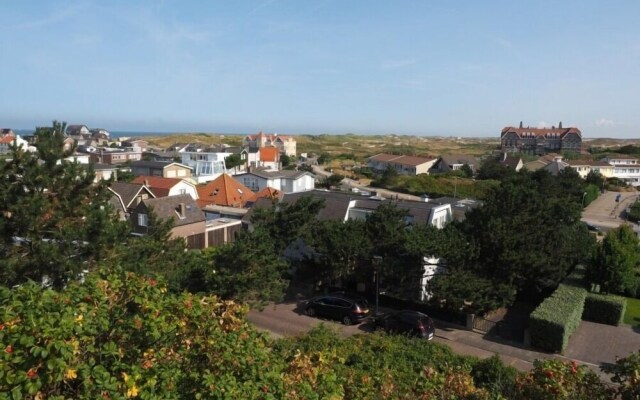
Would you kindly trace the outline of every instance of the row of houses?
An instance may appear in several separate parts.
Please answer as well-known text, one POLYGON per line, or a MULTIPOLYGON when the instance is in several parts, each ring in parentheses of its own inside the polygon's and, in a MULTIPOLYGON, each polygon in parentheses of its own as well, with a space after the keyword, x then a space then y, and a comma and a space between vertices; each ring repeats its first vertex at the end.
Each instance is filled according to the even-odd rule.
POLYGON ((459 170, 466 164, 475 173, 480 166, 479 162, 474 156, 462 154, 456 155, 443 155, 439 157, 422 157, 381 153, 368 158, 367 161, 367 166, 376 172, 380 173, 390 168, 394 169, 397 173, 405 175, 414 175, 445 172, 459 170))
POLYGON ((571 168, 577 171, 582 178, 586 178, 590 172, 596 172, 607 178, 618 178, 633 186, 640 186, 640 160, 635 157, 624 155, 610 155, 600 160, 566 160, 559 154, 552 153, 531 162, 524 164, 524 168, 534 171, 540 169, 544 169, 555 175, 566 168, 571 168))

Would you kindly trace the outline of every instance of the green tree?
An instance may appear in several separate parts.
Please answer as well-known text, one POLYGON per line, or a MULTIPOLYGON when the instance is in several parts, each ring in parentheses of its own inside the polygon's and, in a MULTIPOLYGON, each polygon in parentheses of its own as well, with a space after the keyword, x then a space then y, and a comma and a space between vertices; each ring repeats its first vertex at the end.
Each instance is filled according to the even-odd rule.
POLYGON ((337 186, 343 181, 344 177, 343 175, 337 174, 333 174, 329 176, 322 179, 318 186, 330 189, 337 186))
POLYGON ((295 162, 295 158, 289 156, 285 154, 281 154, 283 155, 280 155, 280 161, 283 169, 288 169, 286 168, 290 166, 295 162))
POLYGON ((490 179, 502 181, 516 174, 515 170, 505 165, 500 163, 497 159, 493 158, 488 158, 481 166, 478 170, 477 178, 482 180, 486 180, 490 179))
POLYGON ((591 170, 587 175, 585 179, 587 184, 590 184, 595 186, 598 188, 603 188, 605 180, 601 173, 597 171, 591 170))
POLYGON ((92 267, 104 255, 108 253, 108 248, 118 243, 120 236, 126 235, 127 227, 119 222, 108 202, 110 194, 107 190, 107 182, 94 183, 95 175, 92 168, 73 162, 65 161, 66 157, 73 153, 73 149, 64 150, 64 132, 67 124, 54 121, 52 127, 36 129, 38 151, 34 154, 15 147, 12 149, 11 160, 0 164, 0 187, 1 211, 0 230, 2 234, 2 244, 0 248, 0 282, 7 285, 19 284, 31 279, 40 282, 45 278, 57 288, 64 286, 69 279, 74 279, 81 271, 92 267))
POLYGON ((217 294, 226 299, 231 299, 245 303, 261 305, 269 301, 281 301, 289 284, 285 274, 289 268, 288 262, 284 259, 274 241, 266 230, 259 228, 253 231, 240 234, 234 242, 221 247, 212 252, 208 258, 207 284, 210 291, 217 294))
POLYGON ((632 400, 640 398, 640 351, 637 351, 624 358, 617 358, 615 364, 604 365, 601 369, 606 373, 614 375, 611 379, 614 383, 619 384, 616 390, 619 397, 624 400, 632 400))
POLYGON ((469 242, 473 244, 476 252, 466 265, 481 276, 493 282, 509 285, 516 289, 521 298, 536 302, 557 285, 577 263, 588 261, 596 244, 580 221, 581 195, 577 195, 573 182, 574 176, 570 174, 554 177, 547 173, 532 173, 521 171, 490 192, 483 206, 470 212, 461 227, 469 242), (561 191, 564 186, 569 192, 561 191))
POLYGON ((243 160, 239 154, 231 154, 231 155, 225 158, 225 165, 227 170, 235 170, 238 169, 236 168, 245 164, 245 160, 243 160))
POLYGON ((610 230, 606 235, 597 250, 594 259, 587 271, 587 279, 592 283, 598 284, 603 292, 622 294, 635 290, 637 279, 636 275, 638 266, 640 262, 640 248, 637 236, 631 227, 627 225, 623 225, 618 228, 610 230))
POLYGON ((275 242, 276 247, 280 255, 288 245, 298 238, 308 242, 312 231, 311 228, 317 221, 317 216, 319 212, 325 205, 324 200, 315 199, 311 196, 303 196, 293 203, 283 203, 285 202, 274 203, 271 207, 255 209, 251 219, 252 224, 257 228, 263 228, 275 242))
POLYGON ((467 164, 463 164, 460 170, 464 178, 472 178, 474 174, 472 168, 467 164))
POLYGON ((317 160, 317 161, 319 165, 323 165, 327 164, 331 161, 332 157, 331 154, 324 152, 322 153, 321 153, 317 160))
POLYGON ((306 266, 316 281, 324 285, 333 285, 337 280, 350 278, 363 273, 361 269, 363 265, 369 265, 372 249, 372 245, 365 229, 365 222, 361 220, 350 220, 344 221, 325 220, 318 223, 313 229, 309 244, 313 249, 315 256, 306 266))

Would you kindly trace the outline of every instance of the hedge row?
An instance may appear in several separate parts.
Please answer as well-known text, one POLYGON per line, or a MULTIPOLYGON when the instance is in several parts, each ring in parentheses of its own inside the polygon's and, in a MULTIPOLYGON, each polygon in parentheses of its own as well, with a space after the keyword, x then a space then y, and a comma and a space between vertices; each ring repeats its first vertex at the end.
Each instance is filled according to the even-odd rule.
POLYGON ((582 319, 594 322, 612 325, 616 326, 622 323, 626 308, 626 299, 622 297, 611 295, 605 295, 593 293, 589 293, 586 298, 582 319))
POLYGON ((582 316, 587 293, 585 289, 577 285, 564 283, 559 285, 556 291, 536 308, 530 316, 529 327, 531 338, 531 343, 533 346, 544 350, 556 352, 563 352, 567 345, 570 337, 579 325, 582 316))

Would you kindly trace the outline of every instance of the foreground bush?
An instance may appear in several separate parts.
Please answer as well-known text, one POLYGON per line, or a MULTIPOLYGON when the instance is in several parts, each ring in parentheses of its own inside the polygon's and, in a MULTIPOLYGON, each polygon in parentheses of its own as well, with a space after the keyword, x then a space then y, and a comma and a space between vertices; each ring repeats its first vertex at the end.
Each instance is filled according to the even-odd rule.
POLYGON ((594 322, 617 326, 621 324, 624 318, 626 307, 626 299, 620 296, 596 294, 597 293, 589 293, 586 298, 584 308, 582 319, 594 322))
POLYGON ((596 374, 585 366, 578 365, 574 362, 569 363, 554 359, 552 360, 535 360, 534 369, 524 376, 519 378, 516 385, 517 389, 514 399, 549 400, 607 400, 615 398, 614 392, 602 383, 596 374))
POLYGON ((564 284, 560 284, 555 292, 538 306, 532 313, 530 317, 529 326, 531 337, 531 343, 534 347, 548 351, 559 352, 563 352, 567 345, 570 337, 579 325, 583 312, 586 295, 586 290, 576 286, 564 284))
POLYGON ((281 380, 283 365, 273 360, 264 337, 248 326, 244 318, 246 309, 232 302, 223 302, 215 297, 199 297, 188 294, 177 296, 168 294, 163 283, 131 274, 102 272, 90 275, 85 283, 75 283, 60 292, 44 289, 35 284, 26 284, 13 290, 2 288, 0 292, 0 380, 0 398, 75 399, 117 399, 138 397, 147 399, 192 398, 205 394, 209 398, 253 398, 264 391, 284 392, 281 380))

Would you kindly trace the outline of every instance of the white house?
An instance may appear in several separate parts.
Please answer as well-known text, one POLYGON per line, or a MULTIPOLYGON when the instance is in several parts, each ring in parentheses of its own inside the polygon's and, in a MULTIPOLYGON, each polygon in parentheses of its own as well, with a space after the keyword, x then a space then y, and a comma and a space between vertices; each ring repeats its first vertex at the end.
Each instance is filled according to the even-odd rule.
POLYGON ((137 176, 132 182, 132 183, 145 185, 156 197, 164 197, 188 194, 195 200, 199 200, 199 196, 195 185, 187 180, 176 178, 168 178, 156 176, 137 176))
POLYGON ((24 151, 36 151, 35 147, 29 145, 27 141, 23 139, 18 135, 13 136, 11 135, 6 135, 0 138, 0 154, 9 154, 11 146, 15 144, 24 151))
POLYGON ((383 172, 390 167, 395 169, 399 174, 410 175, 426 174, 433 167, 437 160, 436 158, 410 156, 387 154, 382 153, 371 157, 367 161, 368 167, 379 172, 383 172))
POLYGON ((612 176, 623 180, 633 186, 640 186, 640 164, 637 158, 623 155, 618 155, 614 156, 608 156, 602 160, 613 166, 613 171, 612 176))
POLYGON ((219 152, 215 152, 203 150, 191 152, 185 151, 181 153, 182 159, 182 164, 192 168, 192 179, 198 183, 205 183, 213 180, 220 176, 223 173, 227 173, 225 163, 225 159, 233 153, 219 152))
POLYGON ((280 191, 284 193, 296 193, 309 191, 315 189, 315 178, 311 173, 304 171, 283 170, 281 171, 256 171, 235 175, 234 178, 253 191, 257 192, 269 187, 280 191))

